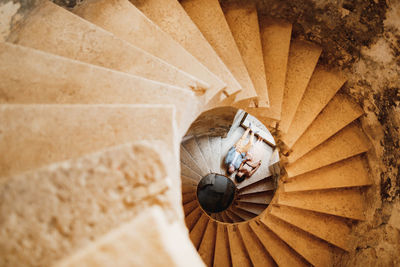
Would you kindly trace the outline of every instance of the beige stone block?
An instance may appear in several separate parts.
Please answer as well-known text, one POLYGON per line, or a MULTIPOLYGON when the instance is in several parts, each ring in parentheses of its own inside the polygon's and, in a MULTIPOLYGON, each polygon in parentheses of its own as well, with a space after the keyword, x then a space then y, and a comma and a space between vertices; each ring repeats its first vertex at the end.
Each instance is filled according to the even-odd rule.
POLYGON ((224 6, 225 17, 242 57, 252 81, 255 89, 255 91, 248 90, 251 88, 246 88, 247 98, 249 98, 257 96, 258 106, 261 107, 269 107, 269 102, 266 75, 264 64, 259 25, 258 20, 257 10, 255 5, 232 4, 224 6))
POLYGON ((142 214, 130 222, 112 231, 73 255, 55 265, 59 267, 78 266, 100 266, 147 266, 204 266, 204 264, 191 244, 184 229, 179 225, 169 223, 160 209, 156 208, 144 209, 142 214), (151 222, 152 227, 149 227, 149 222, 151 222))
POLYGON ((204 233, 200 246, 198 250, 199 255, 201 256, 204 262, 207 266, 213 266, 213 262, 215 253, 215 246, 217 231, 217 223, 210 219, 208 222, 207 227, 204 233))
POLYGON ((211 72, 193 56, 148 18, 127 0, 103 0, 101 1, 86 1, 73 9, 74 13, 114 34, 118 37, 147 52, 188 73, 209 84, 210 86, 206 93, 207 102, 212 96, 226 87, 225 83, 211 72))
POLYGON ((294 117, 296 111, 308 84, 316 65, 322 50, 321 48, 311 43, 299 40, 291 41, 288 60, 284 96, 282 104, 282 110, 281 119, 279 125, 279 129, 286 134, 294 117))
POLYGON ((206 66, 209 70, 215 74, 227 84, 226 92, 230 95, 242 89, 239 83, 234 77, 227 67, 204 37, 200 31, 190 18, 177 0, 129 0, 138 8, 150 19, 159 26, 162 30, 168 34, 190 53, 206 66))
POLYGON ((154 80, 200 92, 209 87, 209 85, 180 70, 160 59, 136 47, 95 25, 88 22, 68 11, 47 0, 40 0, 38 6, 28 14, 17 28, 8 37, 7 41, 41 50, 50 53, 124 72, 137 75, 149 79, 154 80))
POLYGON ((41 169, 10 177, 0 182, 0 243, 1 251, 0 262, 2 266, 50 266, 54 261, 59 260, 84 247, 103 235, 138 216, 147 207, 156 205, 161 207, 172 222, 182 220, 180 203, 175 201, 175 194, 173 184, 175 177, 168 171, 169 159, 172 155, 169 148, 161 142, 153 142, 128 144, 91 154, 81 158, 51 165, 41 169))
POLYGON ((159 140, 165 142, 169 151, 175 156, 170 159, 170 165, 175 167, 178 153, 174 151, 178 144, 175 122, 174 107, 162 105, 37 105, 7 105, 0 105, 0 150, 5 152, 0 156, 0 177, 6 176, 41 167, 51 163, 79 157, 105 148, 138 140, 159 140))
POLYGON ((177 123, 181 136, 185 133, 193 121, 199 114, 202 104, 201 98, 196 96, 191 91, 120 72, 50 54, 37 50, 8 43, 0 43, 0 81, 0 103, 29 104, 170 104, 175 106, 176 110, 177 123))
POLYGON ((349 97, 339 94, 337 94, 311 124, 303 134, 292 147, 292 151, 288 157, 289 163, 294 162, 338 132, 363 114, 363 111, 359 105, 351 100, 349 97))
POLYGON ((362 191, 358 188, 352 188, 350 189, 334 189, 328 190, 308 191, 300 192, 282 193, 279 195, 278 204, 283 205, 304 209, 327 214, 334 215, 355 220, 365 220, 365 203, 362 191))
POLYGON ((282 136, 282 140, 287 146, 292 147, 298 139, 306 130, 342 86, 346 80, 340 73, 326 69, 322 67, 317 67, 314 72, 298 107, 292 122, 287 133, 282 136))
POLYGON ((256 235, 268 252, 279 266, 308 266, 308 264, 281 239, 267 228, 266 228, 264 224, 257 220, 249 222, 250 227, 256 235))
POLYGON ((255 89, 239 50, 234 39, 218 0, 183 0, 181 4, 192 20, 200 30, 204 36, 211 45, 240 84, 243 89, 235 98, 239 101, 248 98, 247 92, 254 92, 255 89))
POLYGON ((299 228, 336 246, 348 251, 350 250, 350 227, 347 225, 345 220, 339 217, 327 215, 310 211, 284 206, 273 206, 271 210, 271 214, 299 228))
POLYGON ((227 226, 224 224, 218 223, 217 226, 216 242, 215 246, 214 261, 214 266, 230 266, 231 264, 230 254, 229 247, 229 241, 227 231, 227 226))
POLYGON ((228 236, 230 252, 232 262, 232 266, 252 266, 252 264, 248 256, 247 255, 246 249, 240 237, 240 232, 239 234, 238 226, 236 225, 228 224, 227 227, 228 236))
POLYGON ((308 262, 314 266, 332 266, 333 262, 333 256, 334 250, 326 243, 318 239, 316 239, 310 235, 282 221, 271 215, 266 215, 261 221, 278 236, 297 252, 305 258, 308 262))

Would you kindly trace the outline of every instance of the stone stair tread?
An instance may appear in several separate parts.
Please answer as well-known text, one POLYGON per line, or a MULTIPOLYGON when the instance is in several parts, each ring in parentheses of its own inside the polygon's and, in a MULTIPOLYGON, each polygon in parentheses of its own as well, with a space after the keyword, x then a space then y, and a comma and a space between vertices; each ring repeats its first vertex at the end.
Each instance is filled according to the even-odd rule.
POLYGON ((355 157, 344 160, 318 169, 301 175, 290 178, 288 182, 284 184, 284 192, 302 191, 349 187, 355 187, 371 185, 372 183, 369 178, 368 173, 368 162, 360 156, 355 156, 355 157))
POLYGON ((229 210, 240 218, 245 221, 248 220, 252 219, 255 215, 255 214, 249 212, 242 209, 238 208, 237 207, 233 205, 229 210))
POLYGON ((237 226, 243 241, 245 247, 249 255, 251 262, 254 267, 269 266, 276 266, 274 261, 265 249, 262 244, 257 238, 247 222, 237 226))
POLYGON ((167 171, 167 161, 171 150, 166 146, 162 146, 162 142, 138 141, 134 143, 127 143, 88 154, 82 157, 53 164, 9 177, 0 183, 0 199, 1 215, 3 219, 0 223, 2 232, 2 243, 1 258, 7 265, 16 266, 26 265, 49 266, 53 264, 55 260, 66 257, 87 242, 94 236, 99 237, 127 222, 136 218, 145 209, 151 205, 144 199, 157 199, 162 198, 167 208, 163 208, 163 213, 169 216, 177 216, 174 206, 179 207, 168 194, 169 182, 175 174, 167 171), (33 248, 20 250, 19 237, 34 243, 33 248), (60 229, 52 231, 54 226, 60 229), (11 214, 20 214, 15 217, 11 214))
POLYGON ((95 25, 81 18, 49 1, 40 1, 40 3, 24 20, 15 31, 8 36, 7 41, 51 53, 92 64, 140 76, 149 79, 181 87, 190 90, 201 91, 207 89, 209 85, 186 73, 158 58, 138 48, 95 25))
POLYGON ((191 178, 194 180, 199 181, 201 180, 202 176, 198 174, 195 172, 185 164, 181 162, 180 166, 181 168, 181 174, 191 178))
POLYGON ((200 207, 201 206, 197 206, 196 208, 185 217, 185 222, 187 227, 189 231, 190 232, 193 228, 203 213, 203 212, 200 207))
POLYGON ((190 202, 196 200, 196 194, 195 192, 192 192, 188 193, 183 193, 182 196, 182 200, 183 204, 189 203, 190 202))
POLYGON ((232 266, 252 266, 245 247, 243 242, 241 239, 239 231, 237 226, 235 225, 227 225, 227 229, 229 241, 229 245, 231 258, 232 262, 232 266))
POLYGON ((295 161, 329 138, 362 115, 363 111, 357 104, 344 95, 337 94, 328 104, 320 114, 316 118, 304 133, 292 147, 293 152, 288 156, 289 164, 295 161))
POLYGON ((198 202, 196 199, 192 201, 183 205, 185 216, 186 216, 192 212, 195 208, 199 206, 198 202))
POLYGON ((288 147, 292 147, 295 143, 310 125, 343 85, 347 79, 340 73, 320 66, 317 66, 312 76, 294 116, 287 133, 282 136, 282 140, 288 147))
POLYGON ((255 183, 249 185, 245 187, 241 187, 238 193, 239 196, 247 194, 259 193, 267 191, 270 191, 275 189, 275 184, 272 178, 273 177, 267 177, 255 183))
POLYGON ((188 151, 187 151, 183 145, 180 145, 180 158, 181 162, 191 169, 193 171, 198 174, 198 175, 203 176, 203 172, 196 163, 196 162, 192 157, 188 151))
POLYGON ((294 251, 283 241, 274 233, 269 230, 265 225, 258 221, 252 221, 248 223, 253 232, 254 232, 258 239, 260 241, 277 264, 279 266, 308 266, 300 256, 294 251))
POLYGON ((268 206, 269 205, 263 204, 252 203, 242 202, 237 202, 235 206, 238 208, 239 208, 254 214, 257 215, 261 214, 268 206))
MULTIPOLYGON (((174 107, 167 105, 50 105, 38 104, 34 105, 14 104, 2 104, 0 108, 0 127, 2 134, 0 146, 2 151, 7 151, 7 156, 0 158, 1 165, 0 176, 5 176, 33 169, 56 162, 79 157, 92 152, 108 147, 130 142, 134 140, 157 140, 164 141, 173 152, 176 144, 176 131, 174 123, 174 107), (146 130, 141 126, 146 125, 146 130)), ((171 163, 175 159, 171 158, 171 163)), ((174 163, 170 165, 175 167, 174 163)))
POLYGON ((183 146, 190 155, 194 161, 201 171, 200 175, 203 177, 209 173, 209 169, 206 161, 203 155, 195 138, 192 138, 182 143, 183 146))
POLYGON ((181 178, 182 186, 184 185, 191 186, 195 188, 197 188, 197 182, 191 178, 187 177, 188 176, 181 175, 181 178))
POLYGON ((182 184, 182 193, 185 194, 191 193, 195 193, 197 188, 195 188, 197 187, 189 184, 182 184))
POLYGON ((368 139, 362 131, 357 123, 353 122, 320 145, 312 150, 302 157, 293 163, 285 167, 288 177, 293 177, 331 164, 342 160, 368 151, 370 145, 368 139))
POLYGON ((274 193, 273 191, 267 191, 265 192, 257 193, 242 195, 238 196, 237 201, 251 203, 265 204, 269 204, 272 200, 274 193))
POLYGON ((253 176, 251 177, 246 179, 242 182, 237 185, 237 188, 240 190, 248 186, 252 186, 250 185, 255 184, 261 181, 261 180, 268 179, 268 177, 257 176, 259 177, 255 178, 253 174, 253 176))
POLYGON ((222 211, 224 212, 221 212, 221 216, 223 220, 223 222, 232 223, 233 221, 233 219, 232 221, 228 215, 227 215, 226 211, 222 211))
POLYGON ((269 107, 269 102, 266 75, 263 58, 260 34, 260 27, 259 27, 257 10, 255 4, 238 4, 227 4, 223 6, 225 17, 244 62, 254 86, 255 91, 251 91, 247 87, 248 98, 257 97, 258 105, 260 107, 269 107))
POLYGON ((264 63, 266 74, 270 107, 268 108, 250 108, 250 113, 254 110, 255 113, 275 120, 280 120, 281 116, 282 104, 284 95, 289 49, 291 40, 292 24, 282 20, 272 19, 265 17, 260 17, 260 31, 264 63))
POLYGON ((214 49, 239 83, 243 89, 239 93, 235 99, 239 101, 248 98, 246 92, 248 91, 255 92, 255 89, 239 50, 233 37, 218 0, 185 0, 180 3, 210 44, 214 49))
POLYGON ((203 157, 205 160, 207 164, 207 168, 208 172, 211 172, 212 166, 212 159, 211 155, 212 155, 211 147, 210 145, 208 136, 203 136, 201 137, 196 137, 196 142, 197 142, 203 157))
POLYGON ((198 220, 191 231, 190 232, 190 238, 192 241, 196 249, 198 250, 208 223, 209 221, 209 219, 207 215, 203 213, 202 213, 201 217, 198 220))
POLYGON ((240 222, 244 220, 238 216, 228 209, 228 210, 225 211, 225 212, 227 216, 231 221, 235 223, 236 222, 240 222))
POLYGON ((210 267, 212 267, 213 266, 214 258, 215 247, 216 243, 217 227, 217 223, 209 219, 206 230, 202 239, 198 252, 201 257, 206 265, 210 267))
POLYGON ((216 240, 214 256, 214 265, 212 266, 232 266, 232 264, 229 247, 229 242, 227 230, 227 226, 221 223, 217 223, 217 229, 216 240))
POLYGON ((351 247, 349 242, 350 228, 344 219, 338 217, 305 210, 284 206, 273 206, 271 210, 271 214, 281 219, 313 235, 334 245, 347 251, 350 251, 351 247))
POLYGON ((123 225, 111 230, 107 233, 97 237, 95 241, 87 241, 75 252, 52 265, 63 267, 86 266, 108 267, 111 263, 117 266, 159 266, 163 265, 174 266, 205 266, 193 248, 189 239, 179 225, 170 224, 160 209, 153 208, 147 210, 131 221, 123 225), (176 246, 171 248, 171 238, 183 246, 182 248, 176 246), (137 240, 148 240, 146 246, 137 240), (154 257, 154 247, 158 248, 157 253, 157 257, 154 257), (154 222, 151 227, 148 227, 148 221, 154 222), (185 254, 185 258, 180 256, 185 254))
POLYGON ((186 72, 199 79, 207 83, 211 86, 206 93, 206 101, 208 101, 218 92, 225 88, 225 83, 212 73, 194 57, 166 33, 162 31, 159 27, 144 15, 143 13, 127 0, 103 0, 101 1, 86 1, 75 7, 72 11, 76 14, 85 19, 112 33, 116 36, 149 53, 186 72))
POLYGON ((348 189, 338 189, 314 191, 295 192, 287 193, 280 193, 278 201, 278 204, 322 213, 338 216, 355 220, 365 220, 365 210, 364 197, 362 191, 357 188, 352 188, 348 189))
POLYGON ((211 171, 215 173, 220 173, 221 167, 220 168, 221 160, 221 137, 209 137, 209 141, 212 153, 211 155, 212 165, 211 171))
POLYGON ((137 0, 129 0, 138 8, 150 19, 159 26, 162 30, 168 34, 191 54, 208 68, 211 72, 215 74, 227 84, 226 92, 230 95, 241 90, 241 86, 208 42, 177 0, 149 0, 145 1, 137 0))
POLYGON ((325 242, 315 238, 303 231, 298 229, 279 219, 271 215, 267 214, 261 221, 263 223, 285 242, 310 263, 314 266, 333 266, 333 251, 331 247, 325 242))
POLYGON ((173 104, 176 108, 176 114, 178 126, 182 135, 199 113, 201 101, 197 100, 193 92, 184 89, 116 71, 47 53, 42 51, 9 43, 0 43, 0 77, 2 81, 0 88, 2 92, 1 103, 28 104, 173 104), (191 112, 187 110, 194 108, 191 112))
POLYGON ((322 51, 320 47, 308 42, 299 40, 292 40, 290 47, 288 60, 284 96, 282 106, 281 121, 280 119, 279 128, 283 133, 287 132, 300 102, 308 84, 317 63, 319 57, 322 51))

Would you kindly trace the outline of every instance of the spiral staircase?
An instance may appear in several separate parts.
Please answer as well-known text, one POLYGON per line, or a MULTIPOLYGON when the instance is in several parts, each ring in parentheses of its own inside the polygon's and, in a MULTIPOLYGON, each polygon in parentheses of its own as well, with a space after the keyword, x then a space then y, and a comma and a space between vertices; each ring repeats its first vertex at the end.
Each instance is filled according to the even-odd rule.
MULTIPOLYGON (((207 266, 332 266, 341 254, 355 249, 350 227, 366 219, 365 193, 372 181, 366 154, 371 146, 358 121, 364 110, 340 89, 347 79, 340 72, 318 63, 322 48, 304 40, 292 39, 292 25, 286 22, 258 16, 255 5, 229 4, 223 6, 216 0, 88 0, 68 10, 49 1, 39 0, 19 10, 25 4, 3 3, 1 9, 13 23, 0 45, 0 186, 0 266, 46 266, 62 260, 61 266, 107 266, 126 257, 141 258, 150 265, 202 265, 191 248, 180 250, 194 261, 158 261, 135 243, 146 243, 146 231, 131 234, 132 227, 123 227, 121 223, 136 220, 145 209, 158 205, 166 215, 166 222, 162 226, 153 225, 153 232, 170 232, 169 240, 176 238, 183 248, 187 245, 181 228, 172 230, 166 226, 171 222, 186 223, 192 243, 207 266), (199 205, 196 194, 197 182, 208 173, 226 174, 221 163, 233 140, 228 137, 208 135, 188 136, 180 143, 191 125, 202 112, 229 106, 242 109, 273 130, 281 158, 281 176, 277 181, 268 168, 259 170, 255 178, 237 185, 239 196, 234 206, 219 214, 206 214, 199 205), (96 259, 94 252, 110 255, 96 259), (112 253, 104 249, 105 244, 114 248, 112 253)), ((138 219, 142 230, 151 222, 138 219)))

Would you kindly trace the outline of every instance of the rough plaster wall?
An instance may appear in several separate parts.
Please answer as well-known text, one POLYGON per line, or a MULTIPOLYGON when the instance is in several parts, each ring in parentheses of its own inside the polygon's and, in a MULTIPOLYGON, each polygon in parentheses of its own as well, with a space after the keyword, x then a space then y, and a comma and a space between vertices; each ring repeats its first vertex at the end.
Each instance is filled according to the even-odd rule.
MULTIPOLYGON (((389 222, 395 222, 399 212, 393 207, 399 205, 400 181, 400 152, 399 148, 400 106, 400 0, 301 0, 295 1, 273 0, 241 0, 241 2, 256 2, 260 13, 267 16, 286 19, 294 23, 293 32, 295 37, 308 40, 320 44, 324 49, 319 63, 343 69, 349 80, 341 90, 352 96, 363 107, 366 114, 362 120, 364 129, 371 139, 373 144, 373 150, 368 154, 371 167, 371 177, 376 184, 367 192, 369 208, 368 221, 358 224, 353 231, 357 239, 358 246, 354 252, 347 254, 343 254, 337 264, 345 266, 393 266, 400 265, 399 253, 400 249, 399 231, 394 228, 389 222)), ((223 4, 235 0, 219 0, 223 4)))

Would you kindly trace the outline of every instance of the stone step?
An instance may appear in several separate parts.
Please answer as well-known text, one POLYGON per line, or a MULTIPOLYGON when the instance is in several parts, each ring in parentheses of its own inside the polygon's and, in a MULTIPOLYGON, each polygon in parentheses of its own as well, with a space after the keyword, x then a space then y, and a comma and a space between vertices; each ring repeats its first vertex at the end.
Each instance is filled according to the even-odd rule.
POLYGON ((221 224, 223 223, 218 223, 217 225, 217 229, 216 240, 213 266, 232 266, 231 256, 230 255, 229 242, 227 230, 227 225, 221 224))
POLYGON ((196 187, 196 186, 186 184, 182 184, 182 193, 185 194, 191 193, 195 193, 197 188, 196 187))
POLYGON ((195 161, 190 154, 185 148, 183 145, 180 145, 180 158, 181 162, 191 169, 193 171, 198 174, 198 175, 203 176, 203 172, 202 171, 198 166, 195 161))
POLYGON ((347 79, 343 75, 336 71, 329 70, 321 66, 317 66, 306 89, 289 128, 287 134, 282 135, 282 140, 288 147, 292 147, 295 143, 306 130, 343 85, 347 79))
POLYGON ((257 215, 261 214, 268 206, 267 204, 245 203, 247 202, 237 202, 235 205, 236 207, 254 214, 257 215))
POLYGON ((225 221, 224 220, 221 214, 221 211, 220 213, 216 213, 216 219, 221 222, 225 221))
POLYGON ((321 144, 330 137, 358 118, 363 114, 363 110, 354 102, 344 95, 337 94, 328 104, 312 123, 305 132, 292 147, 293 152, 291 152, 288 158, 289 163, 295 162, 298 159, 314 148, 321 144))
POLYGON ((199 206, 197 199, 194 200, 188 203, 184 204, 184 210, 185 216, 186 216, 192 212, 193 210, 199 206))
POLYGON ((311 43, 299 40, 291 41, 288 60, 284 96, 282 104, 281 121, 280 119, 279 128, 283 133, 287 133, 296 111, 306 89, 316 65, 322 50, 321 48, 311 43))
POLYGON ((196 142, 197 142, 203 157, 205 160, 207 164, 207 168, 208 172, 211 172, 212 166, 213 165, 212 158, 212 152, 211 147, 209 142, 209 138, 208 136, 205 136, 201 137, 196 137, 196 142))
POLYGON ((231 221, 235 223, 235 222, 239 222, 243 221, 243 219, 239 217, 239 216, 235 214, 230 210, 229 209, 225 211, 226 215, 228 216, 231 221))
POLYGON ((182 145, 190 155, 193 159, 194 161, 201 171, 201 176, 203 177, 209 173, 210 171, 208 167, 207 163, 203 155, 195 138, 192 138, 182 143, 182 145))
POLYGON ((334 250, 326 243, 320 240, 315 238, 307 233, 294 227, 283 221, 269 214, 260 220, 280 238, 310 263, 314 266, 333 266, 333 254, 334 250))
POLYGON ((367 161, 362 156, 356 156, 330 165, 289 179, 289 181, 284 184, 284 192, 302 191, 337 188, 354 187, 367 186, 372 184, 369 178, 367 161))
MULTIPOLYGON (((175 111, 173 106, 165 105, 50 105, 38 104, 34 105, 2 104, 0 108, 0 130, 2 134, 0 141, 1 151, 6 151, 6 156, 0 157, 0 177, 38 168, 51 163, 79 157, 92 152, 109 147, 138 140, 163 140, 171 151, 175 151, 177 140, 175 121, 175 111)), ((171 167, 175 168, 175 158, 170 158, 171 167)))
POLYGON ((189 231, 190 232, 193 228, 197 222, 200 218, 203 213, 203 212, 200 207, 201 206, 197 206, 194 210, 187 215, 186 214, 185 221, 186 225, 189 231))
POLYGON ((191 169, 185 164, 181 162, 180 166, 181 170, 181 174, 190 178, 194 180, 199 181, 201 180, 202 176, 198 174, 191 169))
POLYGON ((271 210, 271 214, 317 237, 347 251, 350 251, 351 246, 349 242, 350 228, 344 219, 334 216, 319 213, 285 206, 273 206, 271 210))
POLYGON ((357 123, 355 122, 347 126, 339 132, 295 162, 285 167, 288 177, 293 177, 334 163, 368 151, 370 144, 368 139, 362 131, 357 123))
POLYGON ((220 173, 221 169, 220 164, 221 166, 221 137, 209 137, 209 140, 212 153, 210 156, 211 156, 212 163, 211 172, 218 173, 220 173))
POLYGON ((300 192, 282 193, 279 195, 278 204, 328 214, 348 218, 355 220, 364 220, 365 218, 364 196, 361 190, 357 188, 353 188, 349 189, 335 189, 331 190, 309 191, 300 192))
POLYGON ((248 98, 248 92, 255 92, 255 89, 239 50, 233 37, 218 0, 185 0, 180 2, 187 13, 200 30, 204 36, 220 57, 240 84, 243 89, 236 97, 237 101, 243 100, 248 98))
POLYGON ((150 19, 159 26, 162 30, 168 34, 198 60, 206 66, 210 71, 216 75, 227 84, 226 91, 228 95, 234 94, 242 89, 239 83, 234 77, 227 67, 219 57, 212 47, 208 42, 177 0, 149 0, 145 1, 139 0, 129 0, 138 8, 150 19))
POLYGON ((266 75, 263 58, 263 54, 260 35, 260 27, 259 27, 257 11, 255 4, 227 4, 223 6, 225 17, 247 69, 254 86, 256 92, 249 92, 249 97, 257 96, 258 104, 259 107, 269 107, 269 102, 266 75))
POLYGON ((103 0, 99 1, 86 1, 74 8, 73 12, 79 16, 104 29, 112 33, 116 36, 149 53, 209 84, 210 86, 206 93, 206 100, 207 102, 218 92, 225 88, 225 83, 212 73, 193 56, 148 18, 138 9, 127 0, 103 0))
POLYGON ((182 175, 181 176, 181 180, 182 186, 190 186, 196 188, 197 186, 197 182, 190 178, 186 176, 182 175))
MULTIPOLYGON (((105 149, 92 154, 85 153, 83 157, 62 162, 9 177, 1 182, 0 189, 0 205, 1 217, 0 226, 2 230, 1 236, 2 244, 0 258, 10 266, 24 266, 28 265, 45 266, 53 265, 54 261, 64 258, 94 238, 98 238, 112 230, 135 218, 154 203, 158 199, 163 199, 163 213, 173 220, 177 220, 178 216, 174 206, 179 207, 171 195, 171 183, 174 174, 167 171, 168 159, 171 155, 169 148, 160 142, 145 142, 141 141, 105 149), (21 249, 20 238, 24 239, 29 249, 21 249)), ((25 145, 25 151, 18 153, 24 156, 31 153, 25 145)), ((55 113, 47 110, 48 117, 55 113)), ((80 112, 80 117, 85 117, 86 113, 80 112)), ((11 154, 11 149, 1 150, 11 154)), ((17 147, 10 143, 8 148, 17 147)), ((43 127, 47 124, 35 124, 43 127)), ((79 136, 79 130, 73 133, 79 136)), ((130 109, 131 114, 136 113, 130 109)), ((24 122, 29 124, 29 119, 24 122)), ((77 142, 69 142, 70 145, 77 142)), ((96 139, 94 135, 91 140, 96 139)))
POLYGON ((233 223, 233 220, 228 216, 226 211, 222 212, 221 211, 221 216, 223 220, 223 222, 232 223, 233 223))
POLYGON ((270 107, 268 108, 249 108, 249 113, 255 114, 258 117, 266 117, 275 120, 280 120, 281 116, 282 103, 284 95, 288 58, 292 29, 292 25, 285 21, 263 17, 260 17, 260 31, 264 63, 266 74, 270 107))
POLYGON ((247 252, 242 239, 241 239, 239 231, 237 226, 235 225, 227 225, 227 229, 229 241, 229 245, 231 258, 233 267, 239 267, 252 266, 252 263, 251 263, 247 252))
POLYGON ((192 240, 193 244, 197 250, 198 250, 205 231, 207 227, 209 220, 208 216, 206 214, 202 213, 201 217, 198 220, 191 231, 190 232, 190 239, 192 240))
POLYGON ((266 191, 270 191, 275 189, 275 184, 271 176, 267 178, 265 178, 257 182, 241 188, 238 193, 239 196, 249 194, 257 193, 261 193, 266 191))
POLYGON ((196 193, 194 192, 190 192, 188 193, 184 193, 182 196, 182 200, 183 204, 185 204, 193 201, 197 199, 196 197, 196 193))
POLYGON ((206 230, 202 239, 198 252, 204 262, 208 267, 212 267, 213 266, 214 258, 215 247, 216 243, 217 229, 217 223, 212 220, 209 220, 207 226, 206 230))
POLYGON ((268 229, 265 225, 258 220, 253 221, 249 221, 249 225, 252 231, 254 232, 258 239, 263 245, 274 260, 278 266, 308 266, 308 264, 280 238, 275 234, 268 229))
POLYGON ((238 224, 238 229, 242 239, 250 258, 252 265, 255 267, 272 266, 270 267, 276 266, 274 261, 265 249, 262 244, 257 238, 247 222, 242 224, 238 224))
POLYGON ((0 86, 1 93, 0 103, 31 104, 171 104, 175 106, 178 127, 181 135, 185 133, 194 119, 199 115, 202 103, 192 92, 184 89, 116 71, 47 53, 37 50, 9 43, 0 43, 0 78, 2 82, 0 86))
POLYGON ((255 214, 249 212, 242 209, 238 208, 234 206, 231 206, 231 208, 229 210, 240 218, 245 221, 248 220, 253 219, 251 218, 255 217, 255 214))
POLYGON ((253 176, 251 177, 247 179, 246 179, 242 182, 237 185, 237 187, 240 191, 243 187, 244 188, 253 184, 255 184, 263 180, 268 178, 269 177, 265 177, 259 176, 256 180, 253 176))
POLYGON ((140 76, 149 79, 169 84, 196 91, 200 93, 207 89, 209 85, 186 73, 158 58, 138 48, 95 25, 54 4, 50 1, 40 1, 37 7, 27 15, 17 29, 13 31, 7 39, 7 41, 51 53, 92 64, 140 76))
POLYGON ((237 200, 241 202, 251 203, 264 204, 269 204, 271 201, 273 197, 274 193, 273 191, 267 191, 265 192, 250 194, 241 195, 237 197, 237 200))
POLYGON ((184 230, 178 225, 170 224, 161 210, 147 210, 136 218, 120 227, 114 229, 94 241, 90 242, 86 241, 87 244, 61 261, 53 265, 58 266, 66 267, 81 266, 94 266, 105 267, 110 266, 111 262, 117 266, 160 266, 166 264, 169 266, 204 266, 200 258, 192 246, 184 230), (154 257, 154 248, 157 247, 157 257, 154 257), (174 246, 174 242, 179 243, 182 247, 174 246), (148 227, 148 221, 152 221, 152 227, 148 227), (144 245, 140 240, 148 240, 144 245), (185 254, 185 257, 180 256, 185 254))

